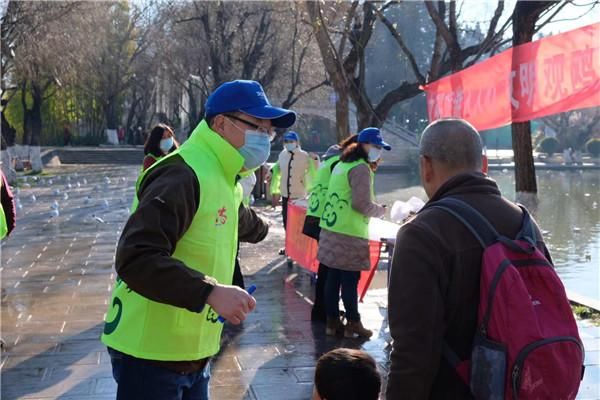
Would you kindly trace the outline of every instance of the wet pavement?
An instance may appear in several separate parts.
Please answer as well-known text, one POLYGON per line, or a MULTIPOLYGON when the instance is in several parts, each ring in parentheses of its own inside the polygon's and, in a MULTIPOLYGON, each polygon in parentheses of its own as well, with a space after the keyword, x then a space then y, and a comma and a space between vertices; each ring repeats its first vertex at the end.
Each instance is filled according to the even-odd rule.
MULTIPOLYGON (((1 399, 114 399, 116 386, 112 377, 109 357, 99 339, 111 289, 115 278, 113 263, 115 246, 128 214, 138 168, 130 166, 88 166, 66 166, 49 170, 35 181, 31 178, 21 186, 18 196, 21 208, 18 212, 18 226, 13 235, 2 244, 1 264, 2 288, 2 336, 7 345, 1 360, 2 374, 1 399)), ((315 362, 322 353, 337 347, 361 348, 369 352, 378 362, 382 375, 386 375, 388 354, 385 288, 371 289, 360 309, 366 326, 376 332, 371 341, 329 338, 324 335, 324 325, 310 323, 310 310, 314 287, 311 276, 297 266, 289 267, 284 257, 277 256, 277 249, 284 245, 279 213, 268 208, 258 208, 259 212, 273 223, 268 240, 258 245, 242 245, 241 255, 246 284, 256 284, 257 309, 241 327, 226 327, 221 352, 212 364, 211 393, 213 399, 310 399, 315 362)), ((586 375, 579 394, 580 399, 600 399, 600 329, 581 322, 581 332, 586 348, 586 375)), ((379 281, 385 282, 385 271, 381 271, 379 281)))

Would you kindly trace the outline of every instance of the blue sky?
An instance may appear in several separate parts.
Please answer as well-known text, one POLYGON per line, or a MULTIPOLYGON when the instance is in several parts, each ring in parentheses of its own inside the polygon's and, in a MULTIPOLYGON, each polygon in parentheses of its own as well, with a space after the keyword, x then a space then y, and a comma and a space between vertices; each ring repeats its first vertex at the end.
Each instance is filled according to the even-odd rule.
MULTIPOLYGON (((545 36, 563 32, 574 29, 600 21, 600 4, 597 4, 588 14, 581 16, 592 7, 589 7, 595 0, 575 0, 573 4, 569 4, 562 9, 553 19, 554 22, 547 24, 540 32, 545 36)), ((497 1, 487 0, 465 0, 458 2, 457 9, 461 9, 461 15, 458 21, 470 23, 482 22, 484 27, 491 18, 497 5, 497 1)), ((514 8, 516 0, 505 0, 504 12, 500 20, 500 25, 505 22, 514 8)))

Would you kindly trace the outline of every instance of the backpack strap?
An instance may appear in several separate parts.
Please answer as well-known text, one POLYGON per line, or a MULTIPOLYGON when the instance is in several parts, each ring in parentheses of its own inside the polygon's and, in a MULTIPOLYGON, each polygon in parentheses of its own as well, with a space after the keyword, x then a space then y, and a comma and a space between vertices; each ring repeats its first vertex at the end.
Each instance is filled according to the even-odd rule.
POLYGON ((441 209, 451 214, 461 222, 475 237, 480 243, 484 249, 497 241, 501 242, 506 246, 515 251, 523 253, 530 254, 535 251, 535 231, 528 212, 521 206, 520 206, 523 211, 523 217, 522 228, 515 240, 499 234, 489 221, 474 208, 467 203, 454 197, 446 197, 436 202, 432 203, 427 207, 433 207, 441 209), (527 248, 523 248, 515 242, 520 239, 527 242, 532 245, 527 248))
POLYGON ((516 238, 518 240, 524 240, 534 245, 537 245, 538 238, 536 232, 532 219, 527 209, 523 205, 519 204, 518 205, 521 210, 523 214, 521 230, 519 232, 516 238))
POLYGON ((445 197, 440 200, 430 204, 426 208, 437 208, 448 212, 461 222, 477 239, 484 249, 497 241, 500 236, 494 227, 490 224, 488 220, 484 217, 475 209, 467 203, 454 197, 445 197))

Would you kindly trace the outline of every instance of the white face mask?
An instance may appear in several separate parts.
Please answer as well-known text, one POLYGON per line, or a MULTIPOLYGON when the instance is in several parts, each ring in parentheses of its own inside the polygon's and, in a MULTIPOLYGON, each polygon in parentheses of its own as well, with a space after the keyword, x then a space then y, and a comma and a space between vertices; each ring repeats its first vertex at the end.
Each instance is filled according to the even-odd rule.
POLYGON ((268 136, 260 132, 249 130, 245 130, 245 143, 242 147, 238 149, 239 153, 245 158, 244 167, 248 170, 253 170, 266 162, 270 154, 271 146, 270 140, 268 136))
POLYGON ((382 150, 384 149, 379 148, 371 147, 368 152, 368 161, 371 162, 375 162, 381 158, 382 150))
POLYGON ((173 147, 174 143, 173 139, 174 138, 170 137, 169 138, 161 140, 159 146, 162 152, 164 153, 168 153, 171 148, 173 147))
POLYGON ((297 149, 297 144, 295 143, 286 143, 285 146, 286 150, 291 152, 297 149))

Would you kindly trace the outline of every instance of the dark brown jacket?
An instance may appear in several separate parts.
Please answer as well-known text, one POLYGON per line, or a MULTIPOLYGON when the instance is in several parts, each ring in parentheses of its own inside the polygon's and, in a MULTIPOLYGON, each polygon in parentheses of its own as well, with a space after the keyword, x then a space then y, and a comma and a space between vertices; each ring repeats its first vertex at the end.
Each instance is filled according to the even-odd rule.
MULTIPOLYGON (((387 400, 412 399, 472 399, 468 387, 463 384, 442 355, 442 346, 445 340, 462 359, 468 359, 476 327, 481 259, 483 250, 471 233, 451 215, 439 209, 425 209, 400 229, 397 238, 390 277, 388 300, 389 324, 393 342, 387 394, 387 400)), ((447 196, 454 196, 468 203, 480 212, 495 228, 500 234, 513 238, 519 233, 522 220, 522 211, 516 205, 502 197, 496 183, 482 174, 473 173, 455 176, 444 184, 431 199, 430 203, 447 196)), ((538 245, 549 256, 545 245, 541 241, 538 245)), ((538 238, 542 237, 536 224, 538 238)))
MULTIPOLYGON (((188 267, 182 262, 171 257, 179 240, 190 226, 199 206, 201 188, 194 172, 179 156, 171 158, 149 172, 142 182, 138 191, 139 204, 137 209, 129 218, 123 230, 118 244, 115 261, 117 274, 129 287, 141 295, 151 300, 187 309, 193 312, 201 312, 215 283, 214 279, 188 267)), ((268 225, 250 209, 240 205, 239 214, 239 241, 255 243, 261 241, 267 235, 268 225)), ((232 282, 220 282, 228 285, 232 282)))

